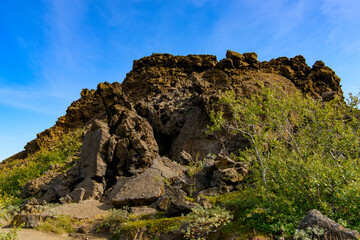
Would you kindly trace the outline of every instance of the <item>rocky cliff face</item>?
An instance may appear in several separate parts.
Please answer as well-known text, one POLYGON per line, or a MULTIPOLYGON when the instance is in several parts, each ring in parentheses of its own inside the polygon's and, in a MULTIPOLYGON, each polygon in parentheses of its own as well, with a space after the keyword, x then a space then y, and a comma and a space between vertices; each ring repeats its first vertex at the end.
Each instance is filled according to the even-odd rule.
MULTIPOLYGON (((49 145, 62 134, 87 126, 80 161, 65 174, 48 177, 46 181, 35 180, 28 183, 23 190, 23 197, 36 196, 41 200, 56 201, 61 197, 68 196, 77 201, 90 198, 109 200, 116 205, 135 205, 154 204, 158 208, 167 208, 175 197, 164 198, 164 196, 183 196, 200 193, 209 195, 236 189, 238 182, 246 176, 248 169, 246 164, 232 162, 226 155, 245 146, 248 142, 240 136, 214 136, 205 134, 206 127, 209 123, 208 112, 215 108, 221 91, 232 90, 240 97, 246 97, 258 91, 259 82, 268 85, 278 85, 282 87, 284 94, 300 91, 315 98, 322 98, 326 101, 336 97, 343 98, 339 77, 321 61, 316 62, 313 67, 309 67, 301 55, 290 59, 283 57, 266 62, 259 62, 255 53, 240 54, 229 50, 224 59, 218 62, 215 56, 202 55, 175 56, 168 54, 156 54, 134 61, 133 67, 122 83, 100 83, 96 90, 82 90, 80 99, 72 103, 64 116, 59 118, 55 126, 39 134, 37 138, 25 146, 25 153, 30 154, 36 152, 41 142, 49 145), (206 163, 204 169, 196 174, 194 184, 184 166, 205 157, 206 163), (217 158, 206 157, 210 153, 219 154, 217 158), (191 188, 193 184, 197 185, 195 193, 191 188), (38 187, 39 182, 44 184, 48 187, 38 187)), ((189 209, 192 205, 186 202, 178 203, 170 215, 178 215, 177 209, 189 209)))
POLYGON ((336 96, 343 98, 339 77, 321 61, 317 61, 312 68, 307 65, 304 57, 298 56, 292 58, 282 57, 265 62, 258 62, 256 53, 249 53, 241 54, 228 50, 225 58, 218 62, 216 56, 206 55, 175 56, 168 54, 156 54, 134 61, 133 70, 128 73, 122 84, 116 83, 100 83, 96 90, 84 89, 81 93, 81 98, 73 103, 67 110, 66 115, 59 118, 54 127, 50 128, 39 134, 35 140, 28 143, 25 148, 26 154, 30 154, 36 151, 39 147, 40 142, 50 143, 61 134, 87 125, 93 119, 101 119, 110 124, 125 108, 146 119, 151 126, 158 141, 163 142, 159 146, 163 155, 175 154, 177 144, 173 145, 185 125, 186 120, 198 117, 207 118, 207 113, 218 96, 218 91, 233 90, 240 96, 249 96, 256 90, 256 82, 259 81, 268 84, 284 84, 284 92, 301 91, 316 98, 324 97, 328 99, 336 96))

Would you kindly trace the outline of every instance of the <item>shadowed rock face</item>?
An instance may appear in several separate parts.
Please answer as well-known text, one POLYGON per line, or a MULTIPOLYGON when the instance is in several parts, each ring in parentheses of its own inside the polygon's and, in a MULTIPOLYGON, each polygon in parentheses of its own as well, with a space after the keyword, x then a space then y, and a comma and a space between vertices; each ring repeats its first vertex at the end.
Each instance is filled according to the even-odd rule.
MULTIPOLYGON (((161 170, 153 168, 159 160, 166 156, 172 164, 200 160, 210 153, 234 153, 248 144, 247 140, 239 136, 214 136, 205 134, 206 127, 209 123, 208 112, 217 108, 221 91, 232 90, 240 97, 247 97, 259 91, 259 83, 269 86, 275 85, 280 86, 285 94, 291 94, 297 90, 317 98, 323 97, 324 101, 336 97, 343 98, 339 79, 332 70, 319 60, 310 68, 301 55, 290 59, 283 57, 264 62, 258 62, 256 53, 239 53, 228 51, 225 58, 218 62, 215 56, 205 55, 174 56, 169 54, 155 54, 134 61, 133 68, 127 75, 122 84, 118 83, 100 83, 96 90, 82 90, 80 99, 72 103, 64 116, 59 118, 55 126, 38 134, 37 138, 26 145, 24 153, 29 154, 36 152, 41 142, 49 146, 63 134, 86 126, 87 132, 84 139, 82 152, 79 164, 61 177, 67 180, 57 180, 56 187, 52 181, 53 177, 43 180, 33 180, 23 191, 23 196, 45 196, 53 201, 65 192, 73 192, 77 196, 112 196, 119 205, 130 203, 142 204, 156 201, 165 191, 164 181, 154 182, 153 178, 164 178, 161 174, 161 170), (146 182, 155 190, 147 194, 141 190, 146 182), (128 191, 129 185, 138 191, 134 192, 128 191), (114 193, 114 188, 124 193, 119 195, 114 193), (81 185, 85 180, 91 184, 81 185), (42 188, 35 184, 46 184, 42 188), (139 180, 135 185, 134 179, 139 180)), ((234 190, 237 181, 241 181, 247 175, 247 166, 243 165, 232 168, 220 169, 221 161, 217 160, 216 167, 209 159, 207 171, 197 174, 199 190, 204 191, 211 187, 213 192, 234 190), (229 183, 223 179, 232 179, 229 183)), ((171 180, 186 192, 189 180, 184 176, 176 175, 176 179, 171 180)), ((232 160, 222 160, 228 163, 232 160)))

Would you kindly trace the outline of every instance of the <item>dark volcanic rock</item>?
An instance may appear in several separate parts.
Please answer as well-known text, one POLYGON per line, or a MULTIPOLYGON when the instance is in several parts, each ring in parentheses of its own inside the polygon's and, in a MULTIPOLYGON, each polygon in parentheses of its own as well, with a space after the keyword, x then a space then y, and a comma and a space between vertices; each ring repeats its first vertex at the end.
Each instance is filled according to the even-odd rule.
POLYGON ((185 199, 187 195, 184 191, 177 187, 172 186, 168 186, 164 195, 159 198, 154 204, 160 211, 165 211, 167 217, 181 216, 183 214, 187 214, 191 212, 191 207, 192 209, 195 205, 191 202, 185 199))
POLYGON ((124 164, 126 171, 132 174, 136 174, 142 172, 151 165, 152 161, 158 156, 158 146, 153 134, 153 130, 151 126, 147 120, 141 117, 135 112, 126 111, 124 117, 121 121, 114 133, 120 139, 116 147, 115 153, 120 162, 120 166, 124 164))
POLYGON ((357 231, 345 228, 339 224, 325 216, 321 214, 318 210, 314 209, 310 211, 309 211, 308 215, 302 219, 298 226, 298 229, 305 229, 308 227, 314 227, 316 226, 324 230, 325 239, 359 239, 360 235, 357 231))
POLYGON ((106 124, 99 121, 95 120, 90 130, 86 134, 83 143, 81 156, 80 161, 80 178, 86 178, 103 177, 106 172, 106 156, 110 137, 109 128, 106 124))
POLYGON ((104 185, 93 180, 89 178, 87 178, 84 180, 72 191, 70 196, 72 197, 75 202, 78 202, 84 200, 92 199, 99 200, 104 192, 104 185))
POLYGON ((119 191, 116 195, 112 200, 112 204, 116 206, 133 205, 143 205, 151 203, 155 201, 164 194, 165 188, 165 184, 162 178, 159 170, 153 169, 147 169, 145 172, 132 179, 123 185, 119 191))
POLYGON ((182 173, 184 169, 183 167, 165 157, 163 157, 154 161, 151 167, 147 169, 142 173, 130 179, 126 179, 120 178, 118 182, 110 194, 112 203, 117 206, 128 205, 142 205, 149 204, 156 201, 157 199, 165 193, 165 183, 170 183, 176 180, 182 173))

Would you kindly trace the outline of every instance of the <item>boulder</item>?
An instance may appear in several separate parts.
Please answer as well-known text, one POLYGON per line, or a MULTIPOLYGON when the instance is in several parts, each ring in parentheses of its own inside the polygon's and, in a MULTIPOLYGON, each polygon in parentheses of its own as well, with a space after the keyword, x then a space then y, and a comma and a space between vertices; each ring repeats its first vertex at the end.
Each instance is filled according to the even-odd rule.
POLYGON ((161 174, 161 175, 166 181, 169 184, 173 182, 181 176, 182 174, 186 169, 186 168, 175 162, 166 157, 162 157, 155 160, 154 161, 151 167, 153 169, 154 169, 158 170, 161 174))
POLYGON ((151 165, 153 160, 157 158, 159 150, 157 143, 154 137, 153 130, 151 126, 147 120, 139 116, 136 112, 130 111, 123 111, 122 114, 124 117, 118 121, 120 122, 114 134, 119 138, 119 140, 116 146, 115 153, 118 160, 118 166, 120 173, 122 167, 125 166, 125 171, 133 175, 143 172, 151 165))
POLYGON ((146 206, 137 206, 135 207, 130 207, 130 213, 134 216, 153 215, 155 215, 157 212, 155 208, 153 208, 146 206))
POLYGON ((101 183, 96 182, 96 181, 89 178, 87 178, 81 182, 70 194, 74 201, 78 202, 84 200, 92 199, 99 200, 104 192, 104 185, 101 183))
POLYGON ((235 64, 234 64, 232 59, 228 58, 224 58, 226 59, 223 59, 218 63, 217 64, 215 67, 217 68, 224 69, 233 69, 235 64))
POLYGON ((142 205, 149 204, 156 201, 157 199, 165 193, 165 183, 169 184, 177 179, 181 175, 185 168, 165 157, 163 157, 155 160, 150 168, 146 169, 145 172, 131 178, 119 178, 117 182, 109 196, 111 201, 115 206, 130 205, 142 205))
MULTIPOLYGON (((245 60, 245 56, 242 54, 229 50, 227 50, 226 57, 226 59, 232 60, 232 63, 234 67, 238 68, 242 67, 246 67, 250 65, 245 60)), ((222 60, 219 62, 220 63, 222 60)))
POLYGON ((248 165, 246 163, 242 162, 236 162, 231 159, 228 157, 221 154, 219 154, 215 160, 214 164, 217 170, 213 172, 212 180, 217 184, 214 186, 220 186, 224 184, 222 183, 234 185, 243 180, 248 173, 249 169, 248 165))
POLYGON ((38 198, 39 203, 41 204, 55 202, 58 200, 58 196, 57 196, 53 187, 50 187, 42 196, 38 198))
POLYGON ((46 171, 40 178, 36 178, 31 180, 26 183, 22 189, 21 196, 23 198, 31 197, 40 195, 50 189, 51 182, 55 180, 59 173, 55 173, 51 171, 46 171))
POLYGON ((65 197, 65 196, 70 194, 70 189, 68 187, 61 184, 57 184, 53 186, 55 193, 59 198, 65 197))
POLYGON ((111 200, 112 204, 116 206, 133 205, 144 205, 149 204, 155 201, 164 194, 165 184, 160 171, 156 169, 149 168, 144 172, 127 182, 122 186, 117 194, 111 200))
POLYGON ((70 195, 73 201, 78 203, 79 202, 83 200, 85 195, 86 190, 83 188, 79 188, 79 187, 75 189, 71 192, 71 194, 70 195))
POLYGON ((177 187, 171 186, 167 186, 166 191, 167 192, 154 203, 155 207, 161 211, 165 211, 166 213, 166 217, 171 217, 180 216, 183 214, 187 214, 191 212, 191 207, 192 209, 195 205, 191 202, 185 199, 187 195, 184 191, 177 187))
POLYGON ((243 56, 242 54, 229 50, 227 50, 226 54, 226 58, 230 58, 234 60, 245 60, 244 54, 243 56))
POLYGON ((249 65, 249 66, 253 68, 258 69, 260 68, 260 63, 257 59, 257 57, 258 57, 256 53, 252 52, 250 53, 244 53, 243 55, 245 59, 245 60, 249 65))
POLYGON ((244 53, 243 55, 246 61, 251 62, 257 62, 257 57, 258 57, 256 53, 255 52, 252 52, 248 53, 244 53))
POLYGON ((220 191, 221 190, 217 187, 211 187, 213 188, 209 188, 205 190, 201 191, 198 193, 198 197, 205 196, 210 196, 210 197, 219 195, 220 191))
POLYGON ((324 230, 325 239, 358 239, 360 238, 360 234, 356 230, 352 230, 344 227, 329 218, 321 213, 321 212, 315 209, 308 211, 307 217, 306 215, 301 221, 298 226, 298 229, 305 229, 308 227, 314 227, 316 226, 324 230))
POLYGON ((102 177, 105 175, 107 166, 106 161, 107 154, 108 150, 108 143, 110 138, 109 127, 104 123, 98 120, 95 120, 92 125, 90 130, 86 134, 83 141, 82 150, 80 160, 80 178, 87 178, 102 177))

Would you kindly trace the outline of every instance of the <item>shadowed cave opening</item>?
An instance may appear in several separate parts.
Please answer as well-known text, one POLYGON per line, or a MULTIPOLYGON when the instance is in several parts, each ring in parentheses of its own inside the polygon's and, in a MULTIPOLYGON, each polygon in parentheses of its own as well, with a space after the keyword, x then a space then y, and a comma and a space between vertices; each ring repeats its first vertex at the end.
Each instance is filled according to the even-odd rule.
POLYGON ((159 133, 154 133, 154 136, 159 148, 159 152, 160 156, 169 156, 173 141, 173 140, 172 136, 167 135, 160 132, 161 133, 157 132, 159 133))

